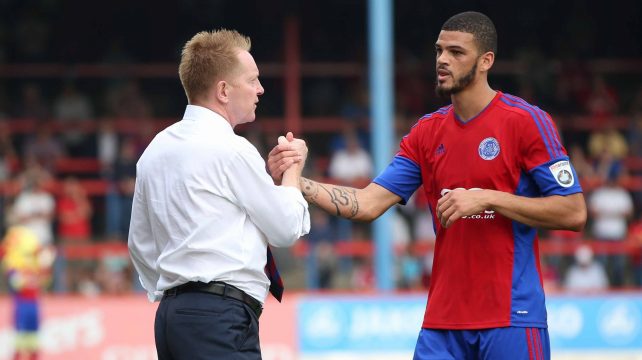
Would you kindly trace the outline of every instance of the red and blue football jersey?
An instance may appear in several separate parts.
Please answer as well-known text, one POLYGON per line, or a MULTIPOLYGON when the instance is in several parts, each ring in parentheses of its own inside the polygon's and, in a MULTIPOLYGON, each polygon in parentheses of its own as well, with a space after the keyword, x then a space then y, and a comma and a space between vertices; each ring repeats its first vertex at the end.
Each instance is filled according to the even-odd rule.
MULTIPOLYGON (((582 191, 576 175, 550 116, 545 112, 517 97, 497 92, 496 96, 480 114, 466 122, 459 120, 450 105, 421 118, 401 141, 400 150, 391 163, 374 181, 402 198, 405 203, 418 187, 423 185, 431 210, 435 210, 440 197, 453 189, 491 189, 528 197, 575 194, 582 191)), ((432 276, 423 327, 438 329, 479 329, 512 326, 543 328, 547 326, 544 294, 539 266, 537 229, 510 219, 488 209, 481 213, 461 218, 446 229, 441 227, 433 211, 436 239, 432 276)))

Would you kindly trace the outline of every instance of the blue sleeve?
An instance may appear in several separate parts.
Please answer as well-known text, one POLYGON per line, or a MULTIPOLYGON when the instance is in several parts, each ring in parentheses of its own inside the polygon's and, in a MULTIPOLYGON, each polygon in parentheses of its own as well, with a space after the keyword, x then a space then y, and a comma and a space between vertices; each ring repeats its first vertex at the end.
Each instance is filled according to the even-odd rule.
POLYGON ((421 172, 419 165, 407 158, 397 155, 381 174, 376 177, 373 182, 383 187, 402 198, 400 203, 405 205, 410 197, 422 183, 421 172))
POLYGON ((543 196, 558 195, 564 196, 582 192, 582 189, 579 183, 577 175, 575 170, 570 162, 568 157, 562 157, 550 161, 540 165, 530 170, 530 174, 535 181, 543 196))

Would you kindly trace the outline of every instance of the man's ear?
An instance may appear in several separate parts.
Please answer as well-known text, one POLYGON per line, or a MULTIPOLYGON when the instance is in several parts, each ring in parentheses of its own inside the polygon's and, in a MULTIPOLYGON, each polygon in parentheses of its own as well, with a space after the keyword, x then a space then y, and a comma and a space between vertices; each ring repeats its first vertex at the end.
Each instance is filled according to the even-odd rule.
POLYGON ((222 80, 221 80, 216 83, 215 88, 215 93, 216 97, 220 102, 225 103, 229 102, 229 96, 230 86, 226 81, 222 80))
POLYGON ((494 64, 495 54, 491 51, 481 54, 479 68, 482 72, 488 72, 493 65, 494 64))

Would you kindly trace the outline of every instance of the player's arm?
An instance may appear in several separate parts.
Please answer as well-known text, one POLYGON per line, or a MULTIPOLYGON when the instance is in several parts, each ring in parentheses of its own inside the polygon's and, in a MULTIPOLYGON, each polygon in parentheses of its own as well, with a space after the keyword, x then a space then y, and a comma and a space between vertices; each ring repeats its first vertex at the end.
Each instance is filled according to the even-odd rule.
POLYGON ((314 204, 332 215, 338 216, 353 220, 364 221, 372 221, 377 218, 393 205, 401 201, 401 197, 381 186, 375 183, 371 183, 363 189, 341 186, 325 183, 321 183, 305 178, 301 178, 300 183, 301 190, 305 199, 310 203, 314 204))
POLYGON ((447 228, 455 221, 462 217, 477 214, 487 210, 493 210, 515 221, 534 227, 580 231, 586 223, 587 213, 584 197, 582 193, 577 193, 563 196, 559 195, 553 195, 544 197, 532 198, 516 195, 505 192, 493 190, 468 191, 463 190, 453 190, 440 199, 437 206, 437 216, 443 226, 447 228))
POLYGON ((556 195, 539 198, 530 198, 497 191, 491 191, 490 198, 490 208, 516 221, 532 226, 550 229, 558 229, 579 231, 584 228, 587 218, 587 212, 585 200, 582 192, 564 196, 556 195))
MULTIPOLYGON (((353 220, 370 222, 377 218, 393 205, 400 202, 404 204, 421 184, 421 171, 411 151, 414 135, 412 134, 402 140, 400 153, 394 157, 388 167, 367 186, 361 189, 325 183, 321 183, 305 178, 300 178, 300 186, 304 199, 331 214, 353 220)), ((270 152, 267 163, 269 171, 275 182, 279 182, 283 171, 296 163, 296 151, 285 144, 279 144, 270 152)))

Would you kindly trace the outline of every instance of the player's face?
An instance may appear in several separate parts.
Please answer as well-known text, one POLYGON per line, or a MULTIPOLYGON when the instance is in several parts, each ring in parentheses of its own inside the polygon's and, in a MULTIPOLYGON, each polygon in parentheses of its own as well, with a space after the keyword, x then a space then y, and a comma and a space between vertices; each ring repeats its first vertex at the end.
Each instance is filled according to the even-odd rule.
POLYGON ((458 31, 441 31, 435 46, 436 52, 436 70, 437 74, 436 87, 436 93, 442 97, 448 97, 453 94, 457 94, 466 88, 475 80, 477 71, 477 63, 480 57, 472 34, 458 31))
POLYGON ((229 82, 230 88, 228 111, 229 120, 232 126, 248 122, 255 121, 255 111, 259 100, 259 96, 265 92, 259 80, 259 70, 253 58, 249 52, 243 51, 238 53, 239 65, 237 69, 229 82))

